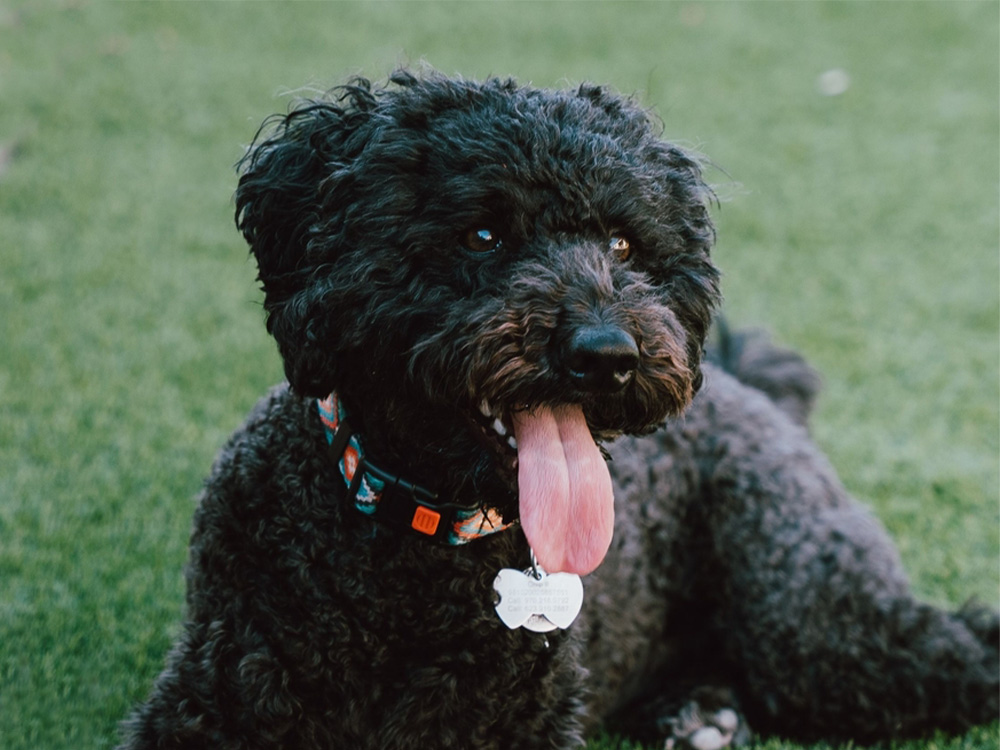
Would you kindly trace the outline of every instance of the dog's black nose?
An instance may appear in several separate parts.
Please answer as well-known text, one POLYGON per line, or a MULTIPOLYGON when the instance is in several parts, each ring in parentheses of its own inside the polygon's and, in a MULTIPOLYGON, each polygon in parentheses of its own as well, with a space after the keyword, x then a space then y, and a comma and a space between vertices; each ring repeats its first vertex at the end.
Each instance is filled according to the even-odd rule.
POLYGON ((575 387, 585 391, 611 393, 621 391, 633 377, 639 362, 639 351, 636 342, 632 336, 618 327, 609 325, 583 327, 577 330, 569 340, 566 350, 565 364, 570 378, 575 387))

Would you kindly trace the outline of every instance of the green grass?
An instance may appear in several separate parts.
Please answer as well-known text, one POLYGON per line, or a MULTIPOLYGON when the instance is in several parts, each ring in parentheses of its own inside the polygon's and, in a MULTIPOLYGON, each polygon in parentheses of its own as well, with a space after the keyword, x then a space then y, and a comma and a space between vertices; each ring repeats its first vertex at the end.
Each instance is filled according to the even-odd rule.
MULTIPOLYGON (((149 689, 181 617, 185 549, 194 496, 216 450, 259 395, 282 375, 274 348, 265 336, 252 266, 232 223, 233 164, 265 114, 286 108, 290 89, 334 84, 353 71, 381 77, 398 62, 425 59, 446 72, 511 74, 543 86, 597 79, 638 95, 661 114, 667 136, 701 148, 719 165, 719 249, 731 319, 768 327, 819 365, 827 384, 813 430, 852 491, 875 508, 898 541, 917 592, 938 603, 955 605, 972 594, 996 605, 999 585, 998 266, 998 5, 994 2, 935 3, 229 4, 6 3, 0 0, 0 155, 0 214, 0 746, 6 750, 110 747, 116 724, 149 689), (832 67, 846 69, 852 84, 841 96, 820 96, 816 78, 832 67)), ((996 748, 996 725, 963 736, 902 745, 907 748, 996 748)), ((629 748, 606 737, 592 749, 629 748)), ((769 740, 767 750, 795 747, 769 740)))

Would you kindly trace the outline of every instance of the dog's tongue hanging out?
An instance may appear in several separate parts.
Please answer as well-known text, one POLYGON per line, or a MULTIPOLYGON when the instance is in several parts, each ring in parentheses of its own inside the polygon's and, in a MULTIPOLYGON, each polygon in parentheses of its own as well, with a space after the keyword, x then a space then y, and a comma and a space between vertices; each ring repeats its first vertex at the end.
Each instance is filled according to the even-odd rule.
POLYGON ((518 452, 519 509, 522 527, 540 565, 548 572, 568 572, 583 575, 593 570, 601 563, 611 542, 614 516, 613 489, 607 466, 588 429, 582 409, 578 404, 552 408, 546 407, 515 413, 513 420, 518 452))

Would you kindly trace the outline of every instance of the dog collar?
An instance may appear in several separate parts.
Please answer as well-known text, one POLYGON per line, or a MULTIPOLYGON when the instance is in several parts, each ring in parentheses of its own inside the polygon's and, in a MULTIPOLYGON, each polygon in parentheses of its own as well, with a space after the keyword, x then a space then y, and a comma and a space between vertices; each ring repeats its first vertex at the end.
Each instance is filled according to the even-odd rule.
POLYGON ((325 399, 317 399, 317 407, 331 453, 347 486, 349 500, 363 513, 395 526, 401 526, 445 544, 458 545, 507 529, 517 521, 504 524, 497 511, 466 507, 440 501, 438 493, 394 475, 374 465, 364 455, 359 436, 350 429, 341 400, 334 393, 325 399))

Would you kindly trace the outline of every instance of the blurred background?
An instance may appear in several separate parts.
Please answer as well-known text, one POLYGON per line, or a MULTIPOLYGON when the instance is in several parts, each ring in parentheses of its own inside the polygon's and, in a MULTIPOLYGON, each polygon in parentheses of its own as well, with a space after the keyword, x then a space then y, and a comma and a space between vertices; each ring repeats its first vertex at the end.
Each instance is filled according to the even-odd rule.
MULTIPOLYGON (((264 116, 359 73, 380 80, 398 65, 424 65, 470 77, 500 75, 551 88, 595 81, 632 95, 659 114, 665 136, 711 158, 727 316, 733 324, 766 327, 780 342, 803 352, 824 374, 825 388, 812 429, 851 491, 875 509, 897 540, 918 594, 940 604, 957 605, 973 594, 995 606, 1000 598, 998 490, 1000 315, 1000 114, 1000 6, 995 2, 711 2, 203 4, 64 2, 0 2, 0 746, 7 749, 113 747, 116 724, 149 689, 181 620, 187 539, 194 498, 217 450, 263 391, 283 377, 275 348, 265 334, 254 269, 233 223, 234 165, 264 116)), ((996 726, 934 743, 936 747, 996 747, 996 726)), ((605 737, 592 748, 628 747, 605 737)))

